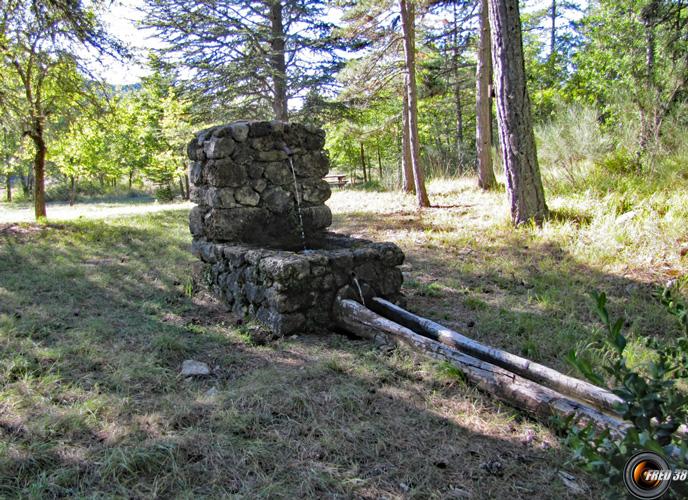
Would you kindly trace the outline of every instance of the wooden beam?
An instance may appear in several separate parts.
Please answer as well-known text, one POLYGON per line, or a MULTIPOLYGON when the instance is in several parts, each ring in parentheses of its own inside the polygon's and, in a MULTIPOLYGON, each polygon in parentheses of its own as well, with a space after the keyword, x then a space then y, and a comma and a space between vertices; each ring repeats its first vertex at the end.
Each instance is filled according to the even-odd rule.
POLYGON ((420 335, 407 328, 379 315, 355 301, 340 298, 334 304, 334 313, 338 323, 344 329, 362 337, 378 341, 383 340, 397 344, 404 344, 435 359, 446 361, 460 369, 468 381, 505 402, 544 420, 552 416, 567 417, 572 416, 581 424, 593 423, 596 427, 609 429, 613 434, 621 435, 630 425, 614 416, 608 415, 580 401, 573 399, 493 364, 478 359, 456 350, 442 343, 420 335))
POLYGON ((528 379, 551 388, 559 392, 590 403, 604 411, 616 413, 615 405, 622 403, 622 399, 608 390, 579 379, 565 375, 553 369, 502 350, 485 345, 430 320, 414 314, 396 305, 376 296, 369 305, 372 310, 402 325, 442 343, 450 347, 503 368, 528 379))

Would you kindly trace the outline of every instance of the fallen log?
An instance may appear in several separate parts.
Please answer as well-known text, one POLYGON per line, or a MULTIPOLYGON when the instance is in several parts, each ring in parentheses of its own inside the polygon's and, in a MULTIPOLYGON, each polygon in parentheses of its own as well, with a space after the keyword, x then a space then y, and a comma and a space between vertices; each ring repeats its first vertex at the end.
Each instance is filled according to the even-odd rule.
POLYGON ((485 345, 430 320, 414 314, 392 303, 375 296, 369 304, 372 310, 404 326, 455 349, 487 362, 497 365, 523 377, 556 390, 561 393, 588 402, 604 411, 615 413, 615 405, 622 403, 622 399, 605 389, 579 379, 565 375, 553 369, 505 351, 485 345))
POLYGON ((435 359, 446 361, 460 369, 468 381, 476 385, 482 390, 509 404, 543 419, 553 416, 566 417, 572 416, 583 425, 591 423, 597 427, 609 429, 613 434, 620 435, 628 428, 629 424, 613 416, 608 415, 582 402, 573 399, 493 364, 478 359, 454 349, 438 341, 422 336, 407 328, 381 316, 355 301, 346 299, 338 299, 334 306, 334 313, 339 325, 346 330, 362 337, 377 341, 385 340, 391 343, 404 344, 435 359))

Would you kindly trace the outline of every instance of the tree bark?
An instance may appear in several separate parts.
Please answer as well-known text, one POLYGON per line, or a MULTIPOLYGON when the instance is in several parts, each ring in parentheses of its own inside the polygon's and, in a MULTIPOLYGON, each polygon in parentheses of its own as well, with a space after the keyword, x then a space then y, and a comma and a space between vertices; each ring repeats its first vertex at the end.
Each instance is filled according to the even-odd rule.
POLYGON ((288 103, 286 83, 285 35, 284 31, 282 5, 281 0, 273 0, 270 6, 271 34, 271 38, 270 42, 271 48, 270 56, 272 68, 273 92, 273 112, 277 120, 288 121, 288 103))
POLYGON ((460 54, 459 43, 459 32, 457 10, 457 1, 453 1, 453 34, 452 65, 454 80, 454 87, 455 101, 454 99, 456 122, 456 153, 457 167, 460 167, 459 163, 462 161, 463 135, 463 115, 462 110, 461 87, 459 72, 459 58, 460 54))
POLYGON ((556 58, 556 27, 557 7, 556 0, 552 0, 550 15, 550 53, 549 57, 553 69, 556 58))
POLYGON ((188 201, 190 198, 190 190, 189 177, 187 173, 184 173, 183 178, 184 176, 185 193, 185 197, 184 199, 188 201))
POLYGON ((10 173, 7 173, 6 178, 6 201, 11 203, 12 199, 12 194, 11 177, 10 173))
POLYGON ((379 176, 379 178, 380 183, 382 183, 383 177, 383 171, 381 159, 381 154, 379 140, 378 140, 376 144, 377 154, 379 176))
POLYGON ((405 327, 380 316, 357 302, 345 299, 335 301, 334 310, 338 324, 343 328, 353 333, 380 343, 390 343, 406 345, 435 359, 446 361, 459 368, 468 381, 496 397, 545 421, 554 416, 565 418, 573 416, 575 422, 584 425, 591 422, 596 428, 608 429, 615 435, 620 435, 630 428, 630 424, 587 405, 504 369, 455 350, 437 341, 424 337, 405 327))
POLYGON ((70 196, 69 205, 72 206, 74 205, 76 196, 76 180, 74 175, 70 176, 70 196))
POLYGON ((34 201, 35 215, 36 219, 46 217, 45 184, 45 162, 47 149, 43 135, 42 126, 38 125, 31 135, 36 148, 34 160, 34 201))
POLYGON ((180 195, 181 199, 186 199, 186 195, 185 193, 183 179, 181 175, 179 176, 178 177, 178 184, 180 191, 180 195))
POLYGON ((527 91, 518 0, 489 0, 489 16, 492 33, 492 53, 500 140, 506 176, 506 185, 510 203, 512 223, 518 225, 532 221, 541 224, 548 214, 536 152, 529 97, 527 91))
POLYGON ((420 208, 429 207, 430 203, 425 186, 424 175, 420 159, 419 141, 417 117, 417 96, 415 62, 415 6, 413 0, 400 0, 401 17, 404 42, 405 67, 408 78, 406 91, 408 95, 408 119, 410 152, 417 203, 420 208))
POLYGON ((360 144, 360 156, 361 164, 363 172, 363 179, 364 183, 368 181, 368 177, 366 168, 365 155, 364 145, 361 141, 360 144))
POLYGON ((510 353, 478 342, 428 319, 414 314, 379 297, 375 297, 367 303, 369 308, 391 320, 413 330, 469 355, 501 367, 523 377, 551 388, 561 393, 587 402, 604 411, 615 413, 615 405, 622 403, 622 399, 608 390, 578 379, 560 373, 553 369, 510 353))
POLYGON ((411 161, 411 154, 409 130, 409 126, 408 122, 409 112, 408 93, 406 90, 408 87, 408 75, 405 75, 404 81, 402 121, 402 153, 401 157, 402 165, 402 188, 405 193, 415 193, 415 189, 413 177, 413 169, 411 161))
POLYGON ((481 0, 480 23, 477 70, 476 77, 477 86, 476 93, 476 138, 478 169, 478 185, 485 190, 493 189, 497 185, 493 167, 492 154, 492 98, 490 90, 492 79, 491 40, 487 0, 481 0))

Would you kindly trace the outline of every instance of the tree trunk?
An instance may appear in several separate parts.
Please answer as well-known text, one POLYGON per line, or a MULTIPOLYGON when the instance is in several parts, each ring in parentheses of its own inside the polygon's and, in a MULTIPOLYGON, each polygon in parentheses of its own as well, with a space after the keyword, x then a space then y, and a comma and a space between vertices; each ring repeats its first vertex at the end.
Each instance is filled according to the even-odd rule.
POLYGON ((463 135, 463 119, 461 93, 461 84, 459 74, 459 58, 460 54, 459 43, 459 33, 457 10, 457 2, 453 1, 453 44, 452 65, 454 79, 454 83, 456 126, 456 151, 457 167, 460 167, 459 163, 462 159, 463 135))
POLYGON ((368 181, 368 177, 366 167, 365 156, 364 145, 361 141, 360 146, 360 154, 361 164, 363 172, 363 179, 364 183, 368 181))
POLYGON ((12 199, 12 194, 11 175, 7 172, 6 179, 6 201, 11 203, 12 199))
POLYGON ((545 421, 554 416, 563 418, 572 417, 574 422, 581 425, 591 424, 600 429, 608 428, 615 436, 621 435, 631 426, 619 418, 608 415, 588 405, 567 397, 553 390, 492 364, 455 350, 441 343, 421 335, 381 316, 352 300, 338 299, 334 305, 334 311, 337 322, 343 328, 353 333, 380 343, 404 344, 435 359, 447 362, 459 368, 468 381, 496 397, 545 421))
POLYGON ((499 349, 478 342, 428 319, 414 314, 398 306, 378 297, 366 302, 369 308, 375 312, 395 322, 423 335, 469 355, 501 367, 523 377, 553 389, 561 393, 587 402, 604 411, 615 413, 616 405, 621 404, 622 399, 606 389, 594 385, 585 381, 570 377, 548 367, 499 349))
POLYGON ((481 188, 487 190, 494 188, 496 184, 492 158, 492 98, 490 90, 492 79, 492 70, 490 29, 487 0, 481 0, 480 25, 476 80, 477 84, 476 95, 476 137, 478 172, 478 183, 481 188))
POLYGON ((182 176, 178 176, 178 184, 180 191, 180 195, 181 199, 186 199, 183 180, 182 176))
POLYGON ((76 180, 74 175, 70 176, 70 196, 69 205, 72 206, 74 205, 76 196, 76 180))
POLYGON ((44 140, 42 127, 39 127, 30 135, 35 145, 36 149, 34 160, 34 200, 35 216, 37 220, 42 217, 46 217, 45 184, 45 163, 47 148, 44 140))
POLYGON ((516 226, 531 221, 541 224, 548 214, 537 158, 535 139, 533 129, 529 97, 527 92, 518 0, 489 0, 489 15, 492 32, 492 51, 500 141, 506 176, 507 191, 509 195, 512 221, 516 226))
POLYGON ((413 169, 411 161, 411 152, 408 120, 409 114, 408 93, 406 90, 408 87, 408 75, 405 74, 403 95, 402 130, 402 153, 401 157, 402 167, 402 188, 405 193, 415 193, 415 188, 413 178, 413 169))
POLYGON ((184 199, 188 201, 190 198, 190 192, 189 177, 187 173, 185 173, 183 177, 184 177, 185 191, 185 197, 184 199))
POLYGON ((282 5, 281 0, 273 0, 270 6, 271 34, 271 41, 270 39, 271 51, 270 55, 273 86, 273 110, 276 120, 288 121, 288 103, 286 83, 285 35, 284 31, 282 5))
POLYGON ((378 140, 376 144, 377 154, 379 176, 379 178, 380 183, 382 183, 383 177, 383 171, 381 159, 381 154, 379 140, 378 140))
POLYGON ((556 58, 556 19, 557 13, 556 6, 557 8, 556 0, 552 0, 550 15, 550 54, 549 56, 552 69, 554 69, 554 65, 556 58))
POLYGON ((415 62, 415 6, 412 0, 400 0, 400 5, 404 44, 405 67, 408 78, 406 91, 408 95, 408 121, 411 164, 413 172, 417 203, 420 208, 429 207, 430 203, 426 190, 423 171, 420 161, 419 141, 417 117, 417 96, 415 62))

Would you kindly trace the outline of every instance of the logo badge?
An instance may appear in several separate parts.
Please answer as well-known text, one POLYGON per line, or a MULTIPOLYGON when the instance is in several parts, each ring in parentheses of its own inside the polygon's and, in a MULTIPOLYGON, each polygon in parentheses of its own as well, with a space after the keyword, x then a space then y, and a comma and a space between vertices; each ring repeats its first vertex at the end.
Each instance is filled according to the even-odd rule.
POLYGON ((648 451, 644 451, 633 455, 627 462, 624 468, 623 479, 626 487, 631 494, 637 498, 642 499, 657 499, 667 492, 671 484, 672 472, 666 460, 656 453, 648 451))

